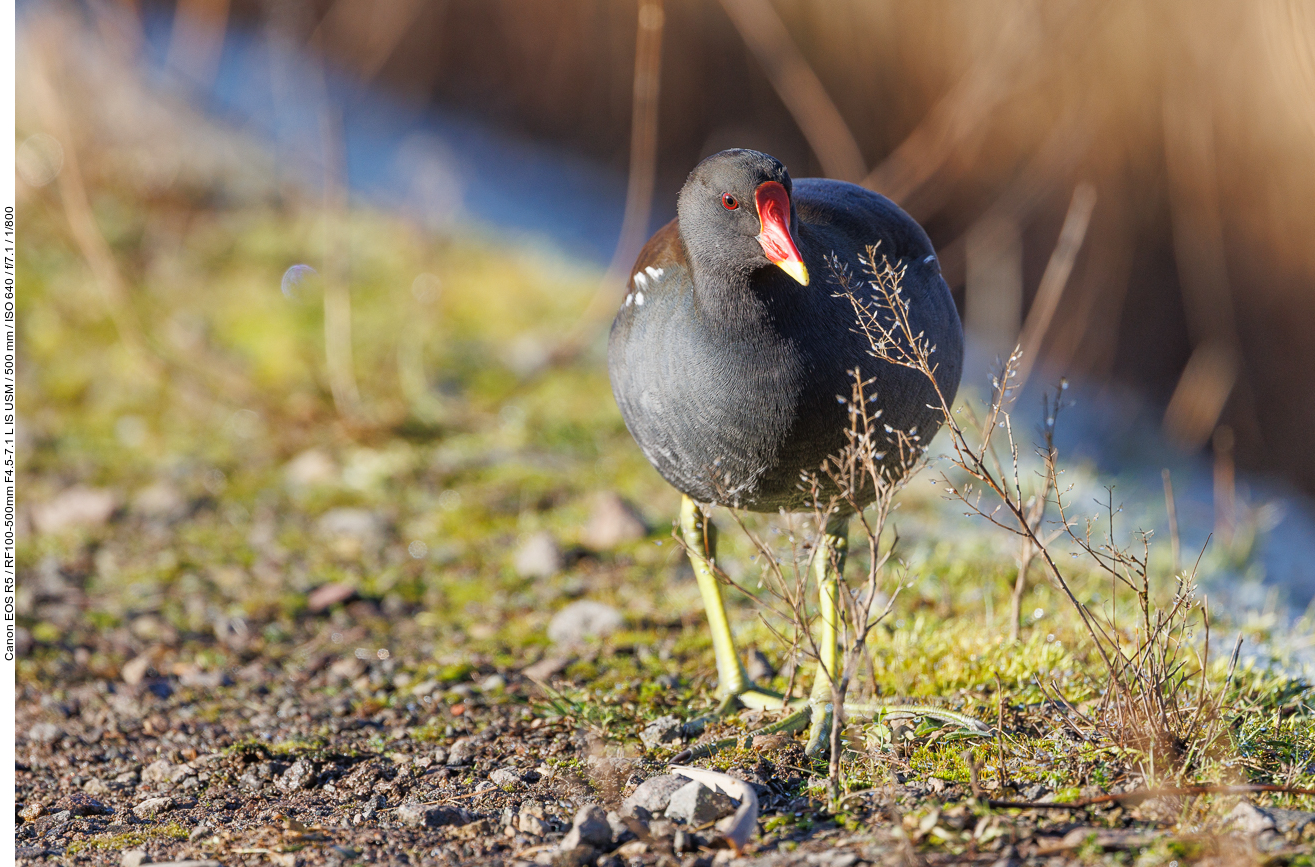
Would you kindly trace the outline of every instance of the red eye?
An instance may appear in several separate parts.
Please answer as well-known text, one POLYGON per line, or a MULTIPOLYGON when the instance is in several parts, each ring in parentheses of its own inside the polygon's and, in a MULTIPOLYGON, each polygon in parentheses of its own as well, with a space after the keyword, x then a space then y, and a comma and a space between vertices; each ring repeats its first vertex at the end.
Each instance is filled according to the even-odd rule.
POLYGON ((727 193, 722 195, 722 205, 728 210, 733 210, 739 208, 739 203, 735 197, 727 193))

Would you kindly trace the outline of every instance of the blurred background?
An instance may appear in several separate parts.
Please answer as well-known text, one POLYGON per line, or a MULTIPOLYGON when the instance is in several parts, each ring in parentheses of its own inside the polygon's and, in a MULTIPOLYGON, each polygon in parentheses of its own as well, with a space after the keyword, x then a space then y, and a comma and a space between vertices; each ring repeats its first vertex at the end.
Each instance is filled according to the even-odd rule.
MULTIPOLYGON (((340 143, 338 178, 353 192, 400 195, 424 219, 439 224, 470 220, 536 232, 594 263, 610 260, 624 216, 631 219, 617 261, 626 268, 649 231, 673 217, 675 193, 696 161, 724 147, 745 145, 778 155, 796 176, 826 175, 862 183, 891 197, 925 225, 936 245, 969 330, 989 352, 1009 349, 1029 320, 1032 345, 1048 367, 1072 377, 1131 386, 1162 411, 1165 434, 1189 450, 1229 447, 1243 466, 1275 473, 1315 491, 1315 386, 1315 243, 1315 10, 1296 0, 1266 4, 1010 3, 1006 4, 669 0, 665 3, 367 2, 363 0, 264 3, 190 0, 178 3, 104 2, 66 7, 112 51, 134 53, 140 71, 206 112, 274 141, 289 159, 283 168, 314 184, 323 180, 298 162, 323 160, 325 125, 340 143), (1076 216, 1071 251, 1059 251, 1070 273, 1045 299, 1039 292, 1067 215, 1076 216)), ((28 16, 53 4, 24 3, 28 16)))
MULTIPOLYGON (((59 500, 75 484, 151 490, 153 461, 178 453, 172 485, 212 495, 263 466, 350 466, 341 444, 383 455, 361 478, 388 477, 388 442, 455 442, 453 434, 545 425, 581 460, 582 481, 610 479, 635 498, 654 485, 627 442, 601 373, 607 327, 639 246, 670 217, 683 178, 702 157, 732 145, 772 152, 798 177, 822 175, 854 181, 891 197, 925 226, 940 254, 975 356, 964 383, 983 391, 997 359, 1023 344, 1021 413, 1033 413, 1038 388, 1068 376, 1080 398, 1069 440, 1102 471, 1131 477, 1162 514, 1161 469, 1173 466, 1184 522, 1228 545, 1243 537, 1234 575, 1261 561, 1303 607, 1315 591, 1315 528, 1307 498, 1315 484, 1315 4, 1288 0, 1260 4, 1099 2, 905 3, 870 0, 560 0, 543 4, 495 0, 178 0, 28 0, 19 4, 19 216, 24 229, 23 418, 33 528, 97 513, 94 501, 59 500), (1285 541, 1257 560, 1249 545, 1265 534, 1285 541), (93 433, 69 443, 73 415, 93 433)), ((457 534, 430 519, 410 536, 457 534)), ((250 520, 260 516, 259 483, 251 480, 250 520)))

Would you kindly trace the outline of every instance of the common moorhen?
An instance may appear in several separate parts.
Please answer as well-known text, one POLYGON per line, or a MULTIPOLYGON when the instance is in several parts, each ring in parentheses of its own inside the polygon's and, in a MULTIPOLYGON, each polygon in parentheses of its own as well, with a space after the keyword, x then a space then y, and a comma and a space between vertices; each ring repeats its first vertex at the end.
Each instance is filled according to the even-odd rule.
MULTIPOLYGON (((936 349, 936 378, 943 394, 952 401, 961 376, 963 345, 961 322, 924 229, 889 199, 853 184, 825 179, 792 180, 782 163, 765 153, 735 148, 708 157, 693 170, 678 196, 677 218, 656 233, 640 253, 609 339, 609 375, 625 423, 653 467, 684 495, 680 523, 709 616, 724 708, 736 700, 755 707, 780 707, 780 699, 751 686, 735 651, 718 581, 708 565, 715 555, 715 536, 705 510, 709 503, 765 512, 810 508, 811 497, 801 478, 844 449, 855 369, 861 370, 888 426, 901 432, 916 428, 923 444, 929 442, 941 419, 938 396, 924 374, 873 358, 868 339, 859 332, 854 307, 841 293, 827 260, 832 255, 860 276, 859 258, 871 245, 904 275, 902 285, 914 334, 921 332, 936 349)), ((823 660, 814 694, 830 690, 826 674, 835 664, 835 572, 824 565, 843 557, 848 516, 831 521, 819 550, 823 660)))

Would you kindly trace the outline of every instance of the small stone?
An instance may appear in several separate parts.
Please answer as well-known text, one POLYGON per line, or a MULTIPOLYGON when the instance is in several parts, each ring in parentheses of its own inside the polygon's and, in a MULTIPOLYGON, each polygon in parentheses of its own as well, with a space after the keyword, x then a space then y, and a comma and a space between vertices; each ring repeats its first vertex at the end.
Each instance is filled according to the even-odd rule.
POLYGON ((51 744, 56 743, 65 736, 64 730, 56 724, 47 722, 33 724, 28 732, 28 738, 36 743, 51 744))
POLYGON ((75 486, 64 491, 48 501, 33 508, 31 512, 32 520, 38 532, 46 534, 78 529, 89 529, 101 526, 108 522, 118 506, 118 499, 112 490, 75 486))
POLYGON ((682 737, 683 724, 681 720, 673 715, 665 715, 650 722, 640 733, 641 741, 647 749, 654 749, 665 744, 680 741, 682 737))
POLYGON ((639 785, 633 793, 624 800, 619 812, 623 816, 629 816, 644 820, 663 813, 669 805, 671 796, 688 783, 688 779, 672 775, 660 775, 649 778, 639 785))
POLYGON ((522 833, 536 836, 543 836, 546 830, 544 823, 541 818, 531 814, 522 812, 517 818, 516 828, 522 833))
POLYGON ((307 606, 309 611, 313 613, 320 613, 327 610, 337 604, 343 603, 355 596, 357 592, 354 586, 344 583, 330 583, 318 587, 307 596, 307 606))
POLYGON ((723 793, 715 792, 697 781, 691 781, 672 794, 665 814, 667 818, 678 820, 690 825, 702 825, 733 812, 734 806, 730 798, 723 793))
POLYGON ((189 842, 195 842, 209 837, 214 834, 214 828, 206 824, 200 824, 193 829, 189 834, 188 838, 189 842))
MULTIPOLYGON (((637 836, 636 832, 618 811, 609 811, 605 816, 612 833, 612 840, 617 843, 622 843, 637 836)), ((629 820, 638 824, 638 820, 632 819, 629 820)))
POLYGON ((277 780, 276 785, 284 791, 290 792, 312 788, 318 776, 318 772, 312 763, 304 759, 298 759, 277 780))
POLYGON ((539 531, 529 536, 515 551, 513 565, 518 576, 527 579, 546 579, 558 574, 564 566, 563 554, 554 536, 549 531, 539 531))
POLYGON ((578 810, 573 820, 572 827, 559 845, 562 850, 576 849, 582 847, 590 847, 596 849, 610 848, 613 838, 612 830, 607 820, 607 815, 598 805, 585 805, 578 810))
POLYGON ((551 867, 593 867, 599 854, 592 846, 582 845, 569 849, 562 848, 552 856, 550 863, 551 867))
POLYGON ((335 484, 339 477, 339 469, 331 456, 324 450, 317 448, 311 448, 299 454, 285 465, 284 470, 285 483, 294 490, 301 490, 335 484))
POLYGON ((193 689, 210 690, 233 685, 233 680, 227 673, 221 670, 205 670, 195 667, 189 667, 179 674, 179 682, 181 686, 193 689))
POLYGON ((448 758, 448 752, 445 747, 439 746, 434 751, 432 755, 433 764, 441 765, 446 765, 448 758))
POLYGON ((489 780, 496 785, 503 788, 519 787, 523 783, 520 775, 513 770, 506 768, 499 768, 492 771, 489 775, 489 780))
POLYGON ((114 810, 84 793, 73 793, 60 799, 57 803, 57 807, 62 810, 68 810, 75 816, 88 816, 113 814, 114 810))
POLYGON ((354 680, 364 674, 368 666, 365 661, 354 656, 346 656, 334 662, 329 669, 329 673, 332 677, 343 680, 354 680))
POLYGON ((649 824, 649 835, 651 839, 657 840, 670 839, 674 834, 676 829, 676 825, 672 820, 662 818, 652 820, 649 824))
POLYGON ((564 607, 553 616, 547 628, 547 634, 550 640, 559 645, 573 645, 582 643, 591 638, 603 637, 616 631, 622 626, 623 620, 620 612, 608 605, 590 600, 579 600, 564 607))
POLYGON ((1254 836, 1266 831, 1273 831, 1276 827, 1274 819, 1265 811, 1246 801, 1238 803, 1229 815, 1227 821, 1243 833, 1254 836))
POLYGON ((61 810, 41 817, 33 824, 38 836, 44 836, 51 833, 61 833, 66 825, 74 817, 69 810, 61 810))
POLYGON ((173 808, 174 802, 171 797, 158 797, 145 800, 133 807, 133 813, 139 818, 153 818, 173 808))
POLYGON ((451 746, 448 751, 446 765, 452 767, 457 767, 470 764, 479 752, 479 745, 469 738, 458 738, 451 746))
POLYGON ((124 664, 120 673, 124 682, 131 686, 136 686, 144 680, 152 665, 152 659, 147 655, 140 655, 124 664))
POLYGON ((188 508, 188 503, 180 491, 168 481, 160 481, 138 491, 134 496, 132 502, 132 511, 141 517, 160 520, 175 520, 184 516, 188 508))
POLYGON ((139 867, 147 862, 147 854, 145 850, 141 849, 129 849, 122 852, 120 863, 121 867, 139 867))
POLYGON ((39 802, 34 801, 27 804, 19 811, 19 815, 25 822, 32 822, 46 813, 44 805, 39 802))
POLYGON ((368 510, 356 508, 342 507, 329 510, 316 521, 316 533, 328 542, 339 556, 350 557, 377 553, 385 542, 386 526, 382 517, 368 510))
POLYGON ((398 807, 396 813, 398 821, 405 825, 420 827, 460 826, 466 824, 465 817, 460 809, 447 806, 435 806, 415 804, 405 804, 398 807))
POLYGON ((648 529, 637 509, 614 492, 601 492, 594 497, 591 511, 580 540, 586 547, 596 550, 607 550, 622 544, 639 540, 647 535, 648 529))
POLYGON ((554 675, 562 671, 571 663, 572 659, 566 656, 549 656, 524 668, 521 673, 530 680, 540 683, 546 683, 554 675))
POLYGON ((141 782, 146 783, 158 783, 171 780, 176 768, 172 763, 165 759, 160 759, 146 766, 141 772, 141 782))
POLYGON ((648 844, 641 840, 633 840, 623 844, 616 850, 615 854, 619 857, 627 860, 641 857, 648 853, 648 844))
POLYGON ((140 772, 136 770, 129 770, 116 775, 115 779, 115 783, 131 786, 137 786, 140 781, 140 772))
POLYGON ((83 792, 92 797, 104 797, 112 794, 113 788, 104 780, 100 778, 92 778, 84 783, 82 788, 83 792))

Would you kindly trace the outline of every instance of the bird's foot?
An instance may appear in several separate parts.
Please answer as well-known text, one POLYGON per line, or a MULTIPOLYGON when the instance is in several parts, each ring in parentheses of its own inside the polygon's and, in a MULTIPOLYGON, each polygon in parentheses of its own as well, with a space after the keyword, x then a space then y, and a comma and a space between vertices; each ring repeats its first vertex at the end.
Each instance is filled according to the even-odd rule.
MULTIPOLYGON (((786 734, 804 730, 814 713, 810 705, 794 702, 790 704, 794 709, 787 715, 776 722, 742 735, 725 738, 697 745, 672 756, 671 763, 680 764, 710 756, 722 750, 738 746, 751 747, 755 737, 777 734, 786 734)), ((779 696, 775 696, 775 709, 786 709, 779 696)), ((733 702, 735 697, 728 697, 723 703, 733 702)), ((704 720, 710 720, 713 715, 708 715, 704 720)))
MULTIPOLYGON (((793 711, 775 723, 741 735, 701 744, 681 752, 672 758, 672 763, 684 763, 712 755, 722 750, 738 746, 751 747, 755 737, 776 734, 785 734, 803 731, 806 727, 809 731, 805 754, 810 758, 826 758, 830 752, 830 739, 834 716, 832 703, 813 698, 804 703, 792 703, 793 711)), ((990 727, 970 716, 938 707, 922 705, 889 705, 877 703, 855 703, 846 705, 846 720, 868 720, 884 716, 924 716, 959 725, 976 734, 990 733, 990 727)), ((734 700, 723 700, 723 706, 734 700)))
POLYGON ((770 691, 748 686, 737 691, 726 694, 711 712, 687 721, 681 729, 682 737, 696 737, 704 731, 708 724, 724 718, 740 708, 747 708, 753 710, 779 710, 785 707, 782 696, 770 691))

